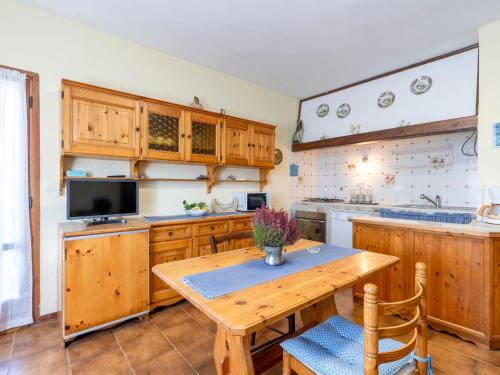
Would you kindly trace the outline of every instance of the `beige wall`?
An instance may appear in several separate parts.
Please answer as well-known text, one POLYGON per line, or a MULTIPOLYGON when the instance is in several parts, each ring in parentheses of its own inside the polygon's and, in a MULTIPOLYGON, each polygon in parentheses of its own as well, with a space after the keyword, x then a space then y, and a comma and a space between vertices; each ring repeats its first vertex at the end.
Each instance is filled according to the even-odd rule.
POLYGON ((479 82, 480 87, 479 94, 479 157, 478 162, 479 182, 481 187, 500 186, 500 148, 493 148, 492 128, 492 124, 496 122, 500 122, 500 21, 482 27, 479 31, 479 41, 480 45, 479 62, 480 75, 479 82))
MULTIPOLYGON (((289 189, 287 169, 289 145, 298 109, 298 100, 252 84, 190 63, 71 22, 9 0, 0 0, 0 63, 40 73, 41 110, 41 313, 46 314, 57 310, 57 270, 58 256, 57 223, 65 220, 65 197, 58 194, 59 120, 59 86, 62 77, 188 105, 194 95, 199 96, 206 109, 217 111, 224 107, 227 113, 277 125, 277 144, 284 152, 284 162, 270 174, 270 183, 266 189, 273 194, 273 201, 276 206, 287 207, 289 189)), ((256 190, 256 185, 225 184, 215 188, 212 194, 206 195, 203 183, 183 184, 156 183, 144 186, 141 192, 141 213, 166 214, 179 212, 181 199, 194 200, 208 200, 214 196, 224 201, 231 199, 233 190, 256 190)), ((127 166, 120 162, 98 163, 89 160, 87 166, 97 174, 113 173, 127 171, 127 166)), ((187 173, 185 167, 177 167, 172 173, 187 173)), ((233 170, 233 174, 252 173, 233 170)), ((196 169, 188 173, 198 173, 196 169)))

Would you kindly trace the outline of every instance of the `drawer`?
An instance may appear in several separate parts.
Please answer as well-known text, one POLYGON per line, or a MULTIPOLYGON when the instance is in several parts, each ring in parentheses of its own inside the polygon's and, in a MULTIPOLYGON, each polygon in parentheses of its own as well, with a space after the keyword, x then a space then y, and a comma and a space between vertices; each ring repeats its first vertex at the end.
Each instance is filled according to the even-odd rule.
POLYGON ((195 224, 195 236, 206 236, 220 234, 229 232, 229 221, 215 221, 211 222, 207 222, 198 224, 195 224))
POLYGON ((244 231, 248 231, 252 230, 252 219, 250 218, 242 218, 244 219, 239 219, 231 220, 230 223, 230 228, 231 232, 244 231))
POLYGON ((181 239, 190 238, 192 235, 192 224, 183 224, 181 225, 177 225, 165 226, 151 229, 150 242, 157 242, 164 241, 181 239))

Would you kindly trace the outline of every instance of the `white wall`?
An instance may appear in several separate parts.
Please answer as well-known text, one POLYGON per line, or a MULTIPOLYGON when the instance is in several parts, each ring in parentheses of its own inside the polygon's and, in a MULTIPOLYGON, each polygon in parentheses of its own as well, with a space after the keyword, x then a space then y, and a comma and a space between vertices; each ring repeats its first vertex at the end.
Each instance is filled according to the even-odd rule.
MULTIPOLYGON (((194 94, 199 96, 206 109, 217 111, 224 107, 227 113, 277 125, 277 146, 284 151, 284 161, 270 176, 270 183, 266 190, 271 191, 274 203, 280 207, 286 207, 288 202, 288 158, 289 142, 293 133, 298 107, 298 100, 219 73, 71 22, 10 0, 0 0, 0 64, 11 66, 40 73, 41 130, 41 314, 50 313, 57 310, 57 223, 65 220, 65 198, 58 195, 59 153, 59 89, 61 78, 66 78, 183 104, 189 104, 194 94)), ((255 184, 246 186, 225 184, 215 188, 211 195, 207 197, 203 183, 155 183, 143 186, 141 193, 141 212, 151 214, 167 214, 179 212, 181 200, 207 200, 211 197, 229 200, 234 190, 256 190, 255 184)), ((92 169, 105 173, 115 173, 124 166, 118 162, 104 163, 93 161, 88 164, 92 169)))
POLYGON ((394 74, 350 88, 303 102, 301 110, 301 117, 303 121, 305 142, 317 140, 324 136, 328 138, 349 135, 351 124, 360 124, 360 133, 395 127, 403 120, 416 124, 440 120, 474 115, 476 110, 477 73, 478 55, 477 48, 469 51, 394 74), (420 95, 413 94, 410 89, 410 85, 415 78, 425 75, 433 78, 433 85, 429 91, 420 95), (377 101, 379 95, 387 90, 395 93, 396 98, 393 104, 386 108, 378 108, 377 101), (352 107, 349 115, 341 120, 336 114, 337 109, 342 103, 347 103, 352 107), (317 106, 324 103, 329 104, 330 110, 326 116, 321 118, 316 115, 317 106))
POLYGON ((493 148, 492 125, 495 122, 500 122, 500 21, 481 27, 479 31, 480 53, 480 69, 479 82, 480 86, 479 97, 479 157, 478 161, 479 181, 481 187, 485 188, 493 186, 500 186, 500 148, 493 148))

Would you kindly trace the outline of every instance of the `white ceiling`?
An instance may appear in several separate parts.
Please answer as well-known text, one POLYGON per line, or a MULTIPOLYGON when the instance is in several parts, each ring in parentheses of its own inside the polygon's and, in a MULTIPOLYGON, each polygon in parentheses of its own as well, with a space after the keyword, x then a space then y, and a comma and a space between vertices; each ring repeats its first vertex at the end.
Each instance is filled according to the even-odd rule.
POLYGON ((478 42, 478 27, 500 18, 500 0, 246 0, 32 0, 21 0, 78 22, 159 50, 172 55, 298 98, 309 96, 478 42))

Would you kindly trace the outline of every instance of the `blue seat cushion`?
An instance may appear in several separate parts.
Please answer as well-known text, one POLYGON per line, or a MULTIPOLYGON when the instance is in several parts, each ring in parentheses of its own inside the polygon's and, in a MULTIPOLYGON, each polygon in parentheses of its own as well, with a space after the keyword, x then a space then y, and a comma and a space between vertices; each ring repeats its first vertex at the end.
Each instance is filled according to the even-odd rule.
MULTIPOLYGON (((364 345, 364 331, 362 327, 336 314, 324 322, 312 328, 301 335, 285 341, 281 345, 283 349, 316 373, 324 375, 349 375, 358 374, 363 375, 364 345)), ((379 366, 379 374, 383 375, 394 374, 413 359, 413 352, 398 361, 383 364, 379 366)), ((401 347, 403 344, 395 340, 382 338, 379 342, 379 352, 389 351, 401 347)))

